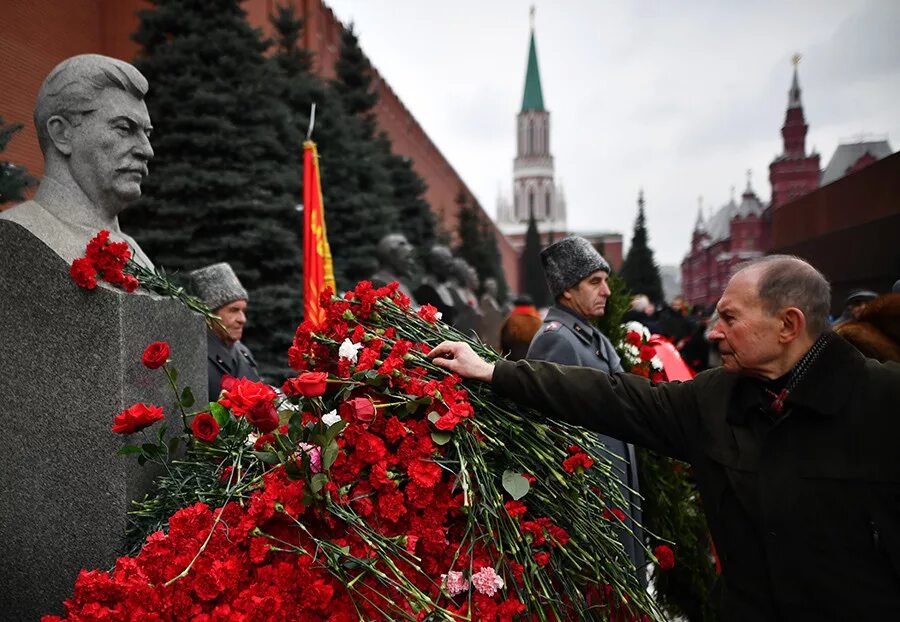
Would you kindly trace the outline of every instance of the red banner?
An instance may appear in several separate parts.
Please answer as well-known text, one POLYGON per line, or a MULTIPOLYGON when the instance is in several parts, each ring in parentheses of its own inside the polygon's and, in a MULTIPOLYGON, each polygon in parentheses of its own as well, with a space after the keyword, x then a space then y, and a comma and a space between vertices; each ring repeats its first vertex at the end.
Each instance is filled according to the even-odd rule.
POLYGON ((304 284, 304 319, 320 325, 324 319, 322 310, 319 304, 320 295, 328 286, 334 291, 335 287, 332 258, 326 232, 317 147, 313 141, 305 141, 304 145, 303 206, 304 233, 303 237, 304 259, 303 274, 304 284))

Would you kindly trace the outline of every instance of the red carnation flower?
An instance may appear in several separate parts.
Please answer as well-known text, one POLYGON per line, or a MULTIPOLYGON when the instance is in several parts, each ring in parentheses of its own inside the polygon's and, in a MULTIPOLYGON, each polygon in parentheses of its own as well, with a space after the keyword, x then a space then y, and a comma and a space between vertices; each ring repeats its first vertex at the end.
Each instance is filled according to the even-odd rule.
POLYGON ((543 567, 549 562, 550 558, 550 554, 547 552, 538 552, 533 555, 534 560, 538 563, 538 565, 543 567))
POLYGON ((74 280, 78 286, 88 289, 95 289, 97 284, 96 277, 96 270, 92 261, 87 258, 80 258, 74 260, 70 268, 70 275, 74 280))
POLYGON ((262 399, 258 401, 246 411, 246 417, 248 421, 262 432, 266 433, 270 432, 278 427, 279 421, 277 410, 271 400, 262 399))
POLYGON ((509 515, 514 518, 523 515, 527 510, 527 506, 523 503, 519 501, 512 500, 505 503, 505 507, 509 515))
POLYGON ((163 409, 157 406, 142 403, 138 403, 125 410, 115 416, 112 431, 119 434, 130 434, 145 428, 154 423, 164 418, 163 409))
POLYGON ((611 509, 603 508, 602 514, 603 518, 607 520, 611 520, 614 518, 620 521, 624 521, 625 517, 624 512, 619 508, 615 507, 611 509))
POLYGON ((429 323, 434 324, 438 321, 437 313, 439 313, 438 309, 433 306, 429 304, 425 304, 420 307, 417 313, 422 319, 429 323))
POLYGON ((661 570, 666 571, 674 567, 675 563, 675 558, 674 553, 669 546, 662 544, 654 548, 653 551, 655 557, 661 570))
POLYGON ((586 470, 592 466, 594 462, 587 453, 576 453, 563 461, 563 468, 569 473, 574 473, 578 472, 578 469, 586 470))
POLYGON ((149 369, 157 369, 163 366, 168 360, 170 352, 169 345, 164 341, 157 341, 148 345, 143 354, 141 360, 143 365, 149 369))
POLYGON ((641 334, 635 331, 631 331, 627 333, 625 338, 627 343, 635 346, 640 347, 643 341, 641 334))
POLYGON ((376 410, 373 402, 368 397, 356 397, 341 403, 338 407, 338 414, 345 420, 350 422, 357 421, 364 423, 369 423, 373 421, 376 414, 376 410))
POLYGON ((270 433, 266 433, 258 437, 254 444, 254 451, 265 451, 267 446, 271 444, 274 445, 276 441, 276 439, 274 435, 270 433))
POLYGON ((652 346, 648 345, 643 345, 640 349, 640 357, 641 361, 648 362, 656 355, 656 351, 652 346))
POLYGON ((283 386, 283 392, 287 395, 292 396, 301 395, 305 397, 318 397, 325 393, 326 387, 327 373, 323 372, 306 372, 295 378, 291 378, 286 381, 283 386))
POLYGON ((211 414, 207 412, 201 412, 195 416, 191 424, 192 432, 195 438, 206 443, 212 443, 218 435, 220 428, 219 424, 211 414))

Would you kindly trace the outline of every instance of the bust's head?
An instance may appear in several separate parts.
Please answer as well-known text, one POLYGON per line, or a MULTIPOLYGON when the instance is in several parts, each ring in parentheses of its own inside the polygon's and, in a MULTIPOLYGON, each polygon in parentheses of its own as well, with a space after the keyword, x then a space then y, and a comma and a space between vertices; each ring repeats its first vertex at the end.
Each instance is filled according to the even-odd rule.
POLYGON ((382 237, 378 244, 376 252, 380 268, 386 268, 398 275, 408 276, 412 268, 412 258, 413 248, 404 235, 397 233, 392 233, 382 237))
POLYGON ((453 257, 451 252, 448 247, 441 245, 435 245, 431 247, 426 258, 427 267, 429 272, 442 282, 447 280, 451 273, 453 266, 453 257))
POLYGON ((485 294, 496 300, 498 295, 498 284, 496 278, 490 277, 484 280, 483 289, 485 294))
POLYGON ((148 173, 148 163, 154 154, 149 141, 151 125, 144 97, 148 90, 147 80, 135 67, 120 60, 95 54, 74 56, 62 62, 47 76, 39 92, 34 113, 34 120, 40 146, 44 155, 46 176, 65 183, 74 182, 95 206, 109 215, 117 214, 129 203, 140 197, 142 180, 148 173))

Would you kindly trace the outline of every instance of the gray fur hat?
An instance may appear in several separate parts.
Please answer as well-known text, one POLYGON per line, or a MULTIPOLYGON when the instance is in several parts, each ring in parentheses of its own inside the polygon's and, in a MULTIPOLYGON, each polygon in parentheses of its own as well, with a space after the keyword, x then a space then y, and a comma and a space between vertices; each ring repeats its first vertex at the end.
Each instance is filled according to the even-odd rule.
POLYGON ((541 259, 548 287, 554 299, 558 298, 565 290, 576 285, 582 280, 599 269, 610 273, 610 267, 608 263, 591 244, 587 239, 577 236, 570 236, 550 245, 541 252, 541 259))
POLYGON ((248 300, 248 293, 241 283, 229 263, 221 262, 198 269, 189 273, 195 293, 209 306, 211 310, 215 310, 227 304, 237 300, 248 300))

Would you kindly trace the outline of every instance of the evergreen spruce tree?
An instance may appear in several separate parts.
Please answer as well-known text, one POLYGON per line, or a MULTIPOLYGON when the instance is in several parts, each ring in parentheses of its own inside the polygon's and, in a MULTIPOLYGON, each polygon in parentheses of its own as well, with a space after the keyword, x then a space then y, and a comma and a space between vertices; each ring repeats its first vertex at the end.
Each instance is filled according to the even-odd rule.
POLYGON ((540 256, 542 245, 532 209, 529 214, 528 226, 526 232, 525 243, 521 258, 521 292, 530 295, 537 307, 546 307, 553 303, 547 286, 540 256))
POLYGON ((620 274, 631 291, 637 294, 646 294, 653 302, 658 303, 663 300, 663 293, 661 279, 658 267, 653 258, 653 252, 648 243, 645 221, 643 193, 641 191, 638 201, 638 212, 630 247, 621 269, 620 274))
MULTIPOLYGON (((36 185, 37 180, 28 174, 24 168, 8 162, 0 161, 0 205, 13 201, 22 201, 25 197, 25 190, 36 185)), ((23 126, 20 122, 6 125, 2 116, 0 116, 0 154, 4 151, 15 133, 21 130, 23 126)))
POLYGON ((488 278, 494 278, 498 284, 498 296, 501 300, 505 300, 508 288, 503 270, 499 251, 496 241, 493 224, 486 218, 480 205, 473 200, 469 200, 462 187, 457 195, 456 200, 458 207, 458 235, 459 243, 456 249, 456 254, 463 258, 476 269, 482 282, 488 278))
POLYGON ((124 213, 123 223, 156 262, 170 269, 189 270, 220 261, 229 261, 249 293, 249 321, 243 337, 254 353, 264 375, 275 382, 286 369, 286 350, 301 314, 300 219, 294 205, 300 173, 296 163, 297 139, 285 104, 279 101, 280 76, 264 57, 268 44, 248 23, 238 0, 218 0, 213 4, 191 0, 151 0, 156 9, 139 12, 140 24, 132 38, 142 46, 135 63, 151 83, 147 103, 155 128, 152 141, 155 155, 140 204, 124 213))
POLYGON ((351 27, 342 33, 340 57, 336 64, 336 78, 332 83, 334 97, 329 100, 330 109, 323 111, 323 122, 330 113, 329 141, 320 135, 320 160, 327 230, 335 266, 335 275, 339 289, 353 286, 356 281, 370 277, 378 267, 375 252, 379 240, 386 234, 397 230, 398 209, 395 205, 389 175, 384 163, 385 154, 374 138, 374 119, 372 108, 377 101, 377 96, 372 89, 371 66, 359 46, 357 38, 351 27))
POLYGON ((421 258, 436 241, 436 223, 431 209, 424 197, 427 187, 426 183, 415 171, 409 158, 391 152, 390 139, 382 132, 377 139, 384 154, 384 162, 392 189, 393 204, 397 211, 397 221, 398 229, 416 249, 421 258))

